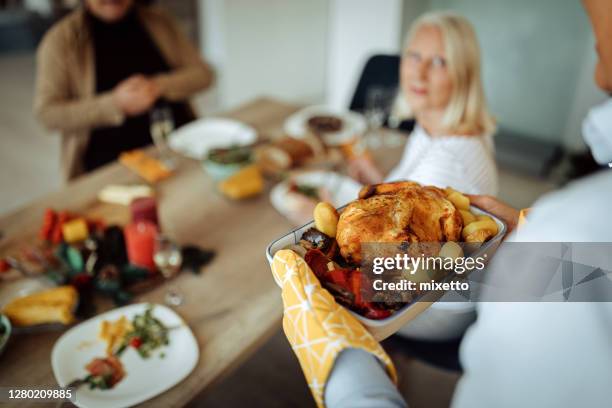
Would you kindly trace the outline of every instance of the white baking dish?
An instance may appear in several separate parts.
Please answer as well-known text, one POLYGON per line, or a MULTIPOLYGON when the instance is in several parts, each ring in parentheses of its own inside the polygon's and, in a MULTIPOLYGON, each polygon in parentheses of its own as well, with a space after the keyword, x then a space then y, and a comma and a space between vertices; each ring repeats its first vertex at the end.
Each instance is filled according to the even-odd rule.
MULTIPOLYGON (((420 314, 438 299, 432 296, 425 295, 422 299, 414 303, 406 305, 387 318, 379 320, 374 320, 366 318, 350 310, 349 310, 374 336, 377 340, 381 340, 397 332, 400 328, 420 314)), ((498 234, 494 237, 485 243, 475 252, 469 255, 471 257, 477 257, 486 255, 485 259, 489 262, 500 244, 506 232, 506 224, 491 214, 473 206, 469 209, 476 215, 487 214, 498 224, 498 234)), ((303 233, 310 228, 314 227, 314 221, 291 231, 285 235, 271 242, 266 249, 266 256, 270 264, 272 264, 274 253, 291 245, 298 244, 303 233)), ((341 207, 339 212, 345 207, 341 207)))

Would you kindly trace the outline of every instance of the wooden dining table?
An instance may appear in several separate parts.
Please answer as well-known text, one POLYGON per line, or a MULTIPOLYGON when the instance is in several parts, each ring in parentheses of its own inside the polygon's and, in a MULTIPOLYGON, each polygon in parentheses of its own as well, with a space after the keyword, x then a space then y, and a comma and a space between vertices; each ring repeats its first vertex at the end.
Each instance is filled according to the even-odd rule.
MULTIPOLYGON (((294 227, 271 206, 267 191, 257 197, 243 201, 231 201, 218 193, 212 180, 206 175, 198 161, 178 156, 176 172, 171 177, 155 185, 161 228, 167 236, 181 245, 190 244, 216 250, 216 257, 197 274, 184 273, 135 297, 134 302, 163 303, 169 288, 181 294, 184 303, 173 308, 187 323, 196 337, 200 351, 199 360, 190 375, 177 385, 145 403, 165 407, 183 406, 203 391, 207 390, 251 356, 270 336, 279 330, 282 313, 280 291, 273 281, 265 254, 267 244, 294 227)), ((96 194, 108 184, 143 183, 139 176, 118 163, 112 163, 77 179, 58 191, 49 194, 9 214, 0 216, 0 257, 15 251, 25 243, 34 242, 46 208, 66 210, 95 218, 103 218, 107 224, 125 224, 130 220, 128 207, 99 202, 96 194)), ((50 356, 54 344, 63 331, 14 334, 0 359, 0 386, 31 387, 56 387, 50 356)), ((301 107, 269 98, 259 98, 223 115, 243 122, 256 129, 260 137, 273 138, 281 136, 284 120, 301 107)), ((373 155, 383 171, 388 171, 399 159, 402 148, 379 148, 373 155)), ((18 406, 30 406, 22 401, 18 406)))

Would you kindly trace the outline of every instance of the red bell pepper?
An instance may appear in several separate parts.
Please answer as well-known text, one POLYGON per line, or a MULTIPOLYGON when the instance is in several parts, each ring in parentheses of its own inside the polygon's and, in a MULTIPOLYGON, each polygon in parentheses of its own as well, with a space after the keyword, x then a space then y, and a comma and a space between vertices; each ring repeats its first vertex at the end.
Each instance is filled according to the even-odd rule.
POLYGON ((57 215, 55 211, 48 207, 45 211, 41 228, 39 232, 39 236, 41 240, 47 241, 51 240, 51 236, 55 226, 57 219, 57 215))
POLYGON ((328 269, 328 264, 331 260, 318 249, 312 249, 307 252, 305 256, 305 260, 317 278, 323 283, 332 283, 341 287, 354 295, 354 300, 351 307, 358 311, 367 318, 376 320, 385 318, 391 315, 391 311, 377 307, 372 303, 364 300, 362 291, 363 279, 362 273, 358 270, 340 268, 336 268, 331 270, 328 269))

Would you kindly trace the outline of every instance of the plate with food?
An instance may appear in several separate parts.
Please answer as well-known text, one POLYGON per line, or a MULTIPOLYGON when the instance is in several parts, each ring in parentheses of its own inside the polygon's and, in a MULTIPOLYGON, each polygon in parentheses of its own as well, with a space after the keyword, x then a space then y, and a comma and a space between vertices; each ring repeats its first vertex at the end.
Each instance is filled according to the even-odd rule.
POLYGON ((348 177, 334 172, 324 171, 307 171, 309 172, 294 173, 285 180, 277 184, 270 193, 270 200, 275 209, 296 225, 301 225, 312 219, 313 210, 318 202, 322 201, 331 202, 336 208, 345 205, 355 197, 361 188, 360 184, 348 177))
POLYGON ((2 312, 11 322, 15 333, 29 333, 62 330, 76 320, 75 313, 79 303, 79 296, 77 291, 72 285, 66 285, 44 289, 46 286, 38 286, 34 283, 44 281, 40 278, 25 278, 24 283, 32 283, 32 285, 17 286, 18 281, 8 287, 23 290, 18 297, 13 298, 2 306, 2 312), (36 289, 29 293, 28 289, 36 289))
POLYGON ((506 232, 506 225, 494 216, 470 205, 469 198, 451 188, 443 189, 431 186, 422 186, 415 182, 403 181, 365 186, 358 192, 357 199, 338 209, 328 203, 321 202, 313 209, 314 220, 272 242, 267 248, 266 255, 271 264, 275 253, 282 249, 291 249, 303 257, 323 286, 335 297, 336 301, 345 307, 378 339, 383 339, 396 332, 405 324, 420 314, 437 300, 427 293, 412 302, 384 301, 366 301, 363 297, 363 283, 365 278, 362 245, 377 243, 405 244, 438 244, 437 256, 442 256, 443 251, 462 250, 461 243, 473 251, 464 253, 466 257, 481 257, 489 262, 506 232))
POLYGON ((226 148, 234 146, 243 146, 252 144, 256 141, 257 133, 253 128, 241 122, 235 120, 223 118, 204 118, 192 122, 177 129, 169 135, 168 144, 170 148, 178 153, 193 159, 200 160, 205 159, 209 151, 214 148, 226 148))
POLYGON ((349 143, 367 131, 367 123, 363 116, 355 112, 333 108, 321 105, 308 107, 301 110, 292 115, 285 121, 284 128, 285 132, 290 135, 297 138, 303 138, 310 134, 318 135, 328 146, 336 146, 349 143))
POLYGON ((57 340, 51 354, 52 369, 60 387, 76 387, 75 404, 80 407, 128 407, 147 400, 165 391, 178 383, 191 373, 199 358, 199 349, 195 337, 183 319, 165 305, 141 303, 112 310, 73 327, 57 340))

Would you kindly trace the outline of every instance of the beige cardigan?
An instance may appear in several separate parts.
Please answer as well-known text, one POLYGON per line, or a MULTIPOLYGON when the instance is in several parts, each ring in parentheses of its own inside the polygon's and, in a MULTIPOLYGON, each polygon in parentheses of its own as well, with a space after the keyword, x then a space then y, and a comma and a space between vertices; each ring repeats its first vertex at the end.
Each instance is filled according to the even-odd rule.
MULTIPOLYGON (((62 135, 61 148, 61 166, 65 180, 69 180, 83 173, 83 156, 89 140, 90 130, 94 127, 119 125, 125 120, 124 115, 115 105, 110 91, 95 95, 95 69, 93 48, 85 20, 85 11, 79 8, 54 25, 45 35, 37 51, 37 70, 34 103, 34 112, 39 121, 47 128, 60 131, 62 135)), ((199 52, 183 33, 177 23, 166 13, 156 7, 139 7, 138 12, 142 22, 159 48, 172 70, 156 77, 162 96, 171 101, 185 100, 195 93, 209 86, 213 79, 212 69, 202 60, 199 52)))

